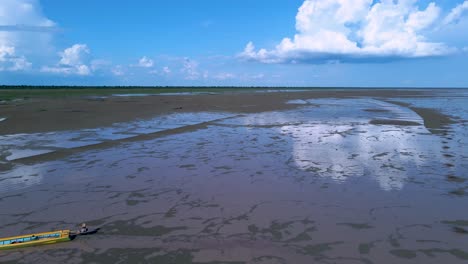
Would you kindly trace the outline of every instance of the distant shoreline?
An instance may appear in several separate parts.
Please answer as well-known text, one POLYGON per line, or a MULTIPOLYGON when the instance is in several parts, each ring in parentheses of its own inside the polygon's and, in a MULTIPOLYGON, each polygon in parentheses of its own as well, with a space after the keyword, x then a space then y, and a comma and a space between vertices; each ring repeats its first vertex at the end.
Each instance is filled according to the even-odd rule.
POLYGON ((422 87, 417 86, 413 87, 388 87, 384 86, 380 87, 366 86, 299 86, 138 86, 98 85, 81 85, 77 86, 73 85, 0 85, 0 90, 35 89, 105 89, 176 89, 174 90, 181 89, 305 89, 309 90, 324 89, 374 89, 383 90, 394 89, 398 90, 429 89, 468 89, 468 87, 422 87))
POLYGON ((63 98, 93 96, 110 96, 116 94, 146 94, 150 95, 167 94, 183 94, 188 95, 204 93, 208 94, 213 93, 223 94, 236 93, 267 92, 321 92, 330 93, 343 91, 344 92, 369 92, 373 91, 380 92, 405 92, 424 92, 439 91, 462 90, 467 88, 422 88, 414 87, 410 88, 392 87, 295 87, 270 87, 254 86, 250 87, 242 86, 150 86, 4 86, 0 86, 0 102, 11 101, 17 99, 48 98, 63 98))

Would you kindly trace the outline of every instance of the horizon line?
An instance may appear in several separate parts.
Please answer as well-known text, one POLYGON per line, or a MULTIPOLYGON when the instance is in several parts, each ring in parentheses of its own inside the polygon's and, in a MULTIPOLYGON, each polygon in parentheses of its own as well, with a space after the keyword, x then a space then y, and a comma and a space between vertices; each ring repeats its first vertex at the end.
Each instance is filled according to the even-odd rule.
POLYGON ((253 89, 322 89, 468 89, 468 87, 457 87, 453 86, 441 87, 434 87, 412 86, 407 87, 397 86, 394 87, 390 86, 322 86, 249 86, 245 85, 233 86, 197 86, 199 85, 191 86, 176 85, 162 86, 134 85, 0 85, 0 89, 16 89, 39 88, 51 88, 55 89, 60 88, 78 89, 95 88, 128 88, 157 89, 165 88, 165 89, 188 88, 200 89, 201 88, 210 88, 215 89, 230 88, 253 89))

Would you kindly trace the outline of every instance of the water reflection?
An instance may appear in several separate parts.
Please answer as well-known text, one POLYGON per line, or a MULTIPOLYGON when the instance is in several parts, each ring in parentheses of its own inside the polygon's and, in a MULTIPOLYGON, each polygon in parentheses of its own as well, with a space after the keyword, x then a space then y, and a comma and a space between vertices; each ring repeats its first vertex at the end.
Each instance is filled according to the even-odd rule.
MULTIPOLYGON (((196 130, 179 130, 161 137, 147 137, 143 140, 123 142, 107 148, 98 148, 30 166, 19 166, 0 173, 0 232, 6 236, 60 228, 69 228, 79 221, 102 227, 106 235, 95 236, 71 243, 1 255, 0 262, 27 263, 43 258, 56 262, 114 263, 131 258, 134 262, 179 263, 276 263, 330 263, 334 262, 397 263, 408 261, 416 263, 464 263, 467 254, 462 233, 466 228, 466 196, 461 189, 466 187, 467 155, 466 126, 455 124, 445 136, 430 134, 423 125, 405 126, 396 124, 370 125, 372 119, 413 121, 422 124, 422 120, 409 109, 371 99, 338 99, 328 101, 305 100, 304 107, 290 111, 255 114, 213 122, 196 130), (459 196, 451 194, 456 187, 459 196), (445 178, 449 172, 453 178, 445 178)), ((114 133, 134 133, 152 130, 142 125, 122 124, 101 137, 112 137, 114 133)), ((183 120, 167 119, 165 125, 184 124, 183 120)), ((78 139, 94 131, 84 130, 73 136, 78 139)))
POLYGON ((293 159, 296 166, 303 170, 312 172, 320 176, 329 177, 337 181, 344 181, 349 177, 368 176, 376 178, 381 188, 388 191, 394 189, 398 190, 402 188, 409 172, 410 168, 419 167, 426 162, 418 154, 422 152, 427 153, 428 149, 424 149, 424 142, 415 140, 413 136, 419 131, 412 128, 401 128, 391 129, 370 125, 356 125, 318 124, 309 124, 297 126, 285 126, 281 128, 282 133, 288 134, 294 139, 293 150, 293 159))
POLYGON ((44 172, 44 166, 20 166, 16 167, 10 171, 4 173, 0 173, 0 194, 3 194, 14 191, 27 188, 28 187, 40 184, 43 180, 44 172))
POLYGON ((235 149, 228 150, 224 144, 225 152, 240 153, 247 156, 256 154, 261 145, 273 147, 275 134, 288 137, 291 143, 281 145, 282 151, 291 157, 287 165, 314 175, 330 178, 337 182, 343 182, 352 177, 363 177, 374 178, 382 190, 401 190, 409 176, 421 167, 426 167, 435 160, 440 160, 441 143, 439 138, 430 134, 423 125, 414 126, 392 125, 373 125, 369 122, 374 119, 404 121, 424 124, 423 119, 408 108, 369 98, 360 99, 320 99, 296 101, 290 102, 304 104, 301 108, 289 111, 252 114, 226 119, 222 119, 234 115, 219 113, 192 113, 168 115, 147 120, 116 124, 112 127, 68 132, 56 132, 36 134, 23 134, 0 136, 1 140, 6 143, 1 146, 0 153, 8 161, 55 151, 62 148, 72 148, 94 144, 105 141, 133 137, 140 134, 145 134, 221 119, 212 124, 242 128, 232 135, 232 129, 221 131, 221 127, 211 125, 205 133, 215 134, 221 137, 235 137, 241 143, 253 136, 255 141, 247 147, 233 146, 235 149))
POLYGON ((151 133, 193 125, 231 116, 231 114, 221 113, 183 113, 157 117, 149 120, 143 120, 127 123, 117 123, 110 127, 72 131, 66 131, 43 133, 4 135, 0 136, 0 160, 7 161, 11 161, 22 158, 53 152, 59 149, 68 149, 97 144, 106 141, 130 138, 138 135, 151 133))
POLYGON ((428 162, 422 153, 433 155, 440 149, 440 143, 437 137, 427 138, 429 133, 424 127, 422 118, 408 108, 377 100, 366 99, 320 99, 292 101, 290 103, 305 105, 302 109, 293 111, 262 113, 223 121, 223 123, 250 126, 272 127, 279 132, 292 138, 292 159, 294 167, 324 177, 328 177, 338 182, 344 181, 351 177, 357 177, 362 176, 375 178, 383 190, 398 190, 402 189, 409 173, 428 162), (419 126, 377 125, 369 124, 372 119, 395 120, 396 124, 400 121, 419 123, 419 126), (433 144, 427 145, 427 140, 431 140, 433 144))

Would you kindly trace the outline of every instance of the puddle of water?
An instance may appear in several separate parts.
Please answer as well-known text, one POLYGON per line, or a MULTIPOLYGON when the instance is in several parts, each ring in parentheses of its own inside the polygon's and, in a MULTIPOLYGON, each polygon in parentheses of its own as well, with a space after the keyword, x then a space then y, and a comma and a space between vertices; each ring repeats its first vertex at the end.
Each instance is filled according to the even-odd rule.
POLYGON ((297 99, 295 100, 291 100, 286 103, 289 104, 295 104, 304 105, 309 103, 305 100, 301 99, 297 99))
POLYGON ((98 101, 103 101, 109 97, 106 96, 85 96, 84 98, 86 99, 98 101))
POLYGON ((147 94, 139 93, 135 93, 133 94, 112 94, 112 96, 117 97, 141 97, 152 96, 155 94, 147 94))
POLYGON ((178 92, 174 93, 160 93, 156 95, 166 96, 170 96, 187 95, 210 95, 221 94, 218 92, 178 92))
POLYGON ((309 90, 303 89, 273 89, 271 90, 258 90, 254 92, 261 93, 270 93, 283 92, 281 93, 288 92, 305 92, 309 90))
MULTIPOLYGON (((8 196, 7 194, 12 191, 23 190, 28 188, 32 186, 36 186, 41 184, 43 180, 44 175, 46 175, 46 171, 33 169, 33 167, 27 166, 20 166, 22 167, 17 167, 12 170, 7 174, 0 173, 0 197, 8 196)), ((2 202, 0 199, 0 203, 2 202)))
POLYGON ((320 99, 298 100, 292 100, 287 103, 294 104, 319 106, 310 114, 317 118, 325 121, 332 118, 339 118, 344 120, 346 119, 360 117, 368 119, 382 119, 408 121, 423 123, 423 119, 414 112, 407 108, 377 100, 368 98, 364 98, 360 99, 320 99))
POLYGON ((166 93, 145 94, 143 93, 137 94, 138 93, 132 94, 114 94, 111 96, 118 97, 136 97, 155 96, 178 96, 197 95, 209 95, 220 94, 217 92, 176 92, 170 93, 172 92, 168 92, 166 93))
POLYGON ((125 139, 144 134, 148 134, 197 124, 231 116, 230 114, 218 113, 183 113, 179 114, 174 114, 155 118, 147 120, 141 120, 129 123, 119 123, 115 124, 111 127, 73 131, 67 131, 31 134, 17 134, 0 136, 0 141, 2 145, 0 149, 0 159, 11 161, 17 159, 48 153, 58 149, 67 149, 93 145, 107 141, 125 139), (38 150, 43 147, 52 148, 45 150, 38 150))
POLYGON ((5 158, 7 161, 11 161, 22 158, 39 155, 52 152, 55 150, 45 149, 41 149, 43 150, 37 149, 8 149, 7 152, 13 153, 5 158))
POLYGON ((457 97, 453 96, 447 97, 443 97, 435 101, 433 98, 416 98, 412 99, 404 98, 396 98, 397 100, 402 102, 411 104, 413 106, 418 107, 435 109, 439 110, 448 115, 460 118, 468 121, 468 110, 466 106, 466 103, 468 99, 468 95, 462 96, 457 97))

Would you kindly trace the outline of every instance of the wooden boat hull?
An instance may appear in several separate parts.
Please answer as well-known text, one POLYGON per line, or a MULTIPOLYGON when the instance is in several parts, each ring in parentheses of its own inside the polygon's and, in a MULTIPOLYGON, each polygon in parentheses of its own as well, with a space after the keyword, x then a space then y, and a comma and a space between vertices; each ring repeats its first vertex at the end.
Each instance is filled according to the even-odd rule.
POLYGON ((4 250, 20 248, 34 246, 52 244, 62 242, 70 241, 71 239, 69 230, 61 230, 57 231, 41 233, 12 237, 4 238, 0 238, 0 250, 4 250))

